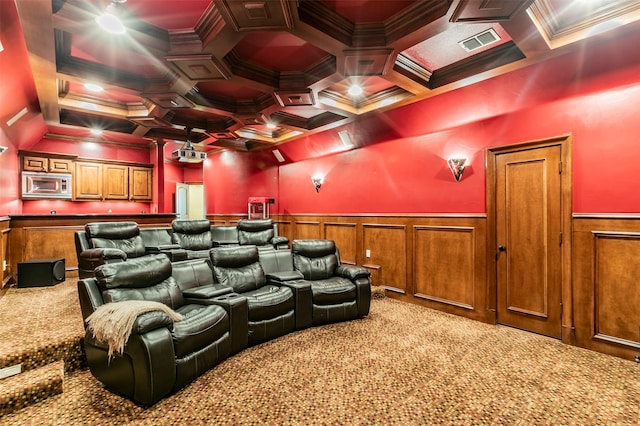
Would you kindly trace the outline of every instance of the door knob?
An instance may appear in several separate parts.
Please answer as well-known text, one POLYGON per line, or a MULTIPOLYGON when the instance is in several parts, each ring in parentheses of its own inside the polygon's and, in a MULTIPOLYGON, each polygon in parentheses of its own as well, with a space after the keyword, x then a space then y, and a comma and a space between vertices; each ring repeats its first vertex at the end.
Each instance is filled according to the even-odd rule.
POLYGON ((502 252, 506 251, 506 246, 502 245, 499 245, 498 248, 498 250, 502 252))

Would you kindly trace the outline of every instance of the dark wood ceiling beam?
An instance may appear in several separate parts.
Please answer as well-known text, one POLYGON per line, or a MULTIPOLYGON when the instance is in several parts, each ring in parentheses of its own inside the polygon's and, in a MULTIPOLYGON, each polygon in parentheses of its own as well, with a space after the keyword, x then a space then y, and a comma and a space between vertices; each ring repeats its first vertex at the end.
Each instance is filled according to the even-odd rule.
POLYGON ((56 82, 56 69, 55 46, 53 34, 54 30, 51 18, 52 12, 52 0, 16 0, 16 5, 26 44, 29 54, 29 59, 40 106, 45 123, 60 124, 58 105, 58 90, 56 82))

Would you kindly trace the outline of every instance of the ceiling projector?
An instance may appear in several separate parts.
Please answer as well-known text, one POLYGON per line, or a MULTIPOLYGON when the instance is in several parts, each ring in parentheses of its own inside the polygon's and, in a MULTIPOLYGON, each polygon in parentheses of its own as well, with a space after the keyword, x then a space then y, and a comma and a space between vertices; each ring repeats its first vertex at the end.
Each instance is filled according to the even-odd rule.
POLYGON ((189 139, 190 129, 187 129, 187 140, 185 144, 180 148, 172 152, 171 156, 173 160, 181 162, 187 162, 196 163, 204 161, 207 157, 206 153, 201 151, 197 151, 191 144, 189 139))

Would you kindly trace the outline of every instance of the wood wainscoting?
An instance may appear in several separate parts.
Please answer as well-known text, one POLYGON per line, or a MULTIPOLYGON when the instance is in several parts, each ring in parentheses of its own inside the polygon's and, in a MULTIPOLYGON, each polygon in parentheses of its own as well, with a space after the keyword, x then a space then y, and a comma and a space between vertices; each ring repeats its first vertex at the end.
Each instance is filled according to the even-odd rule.
POLYGON ((3 217, 0 217, 0 289, 4 287, 10 280, 11 276, 9 272, 8 246, 9 242, 10 224, 10 218, 7 216, 3 217))
POLYGON ((633 359, 640 354, 640 215, 577 215, 573 217, 574 316, 577 346, 629 359, 633 359))
MULTIPOLYGON (((342 263, 362 265, 371 271, 372 284, 384 287, 389 297, 398 299, 485 322, 495 323, 495 310, 488 310, 486 260, 486 215, 379 215, 272 215, 274 222, 278 224, 278 233, 291 239, 331 239, 336 241, 342 263)), ((209 215, 209 220, 215 224, 235 224, 240 217, 236 215, 209 215)))
MULTIPOLYGON (((171 226, 171 221, 175 218, 175 214, 104 214, 84 215, 10 215, 10 229, 8 247, 8 272, 15 280, 17 276, 17 264, 24 261, 36 259, 64 258, 66 271, 68 276, 77 276, 77 257, 75 248, 74 235, 76 231, 83 230, 86 223, 93 222, 116 222, 130 221, 137 222, 141 227, 150 226, 171 226)), ((0 254, 4 253, 0 249, 0 254)))

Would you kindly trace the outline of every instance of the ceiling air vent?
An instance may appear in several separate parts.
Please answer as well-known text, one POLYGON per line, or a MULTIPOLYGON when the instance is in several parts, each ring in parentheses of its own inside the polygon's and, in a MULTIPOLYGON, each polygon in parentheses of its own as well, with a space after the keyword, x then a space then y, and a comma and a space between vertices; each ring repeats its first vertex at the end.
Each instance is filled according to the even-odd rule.
POLYGON ((500 40, 500 38, 496 32, 492 28, 462 41, 458 43, 465 51, 470 52, 500 40))

